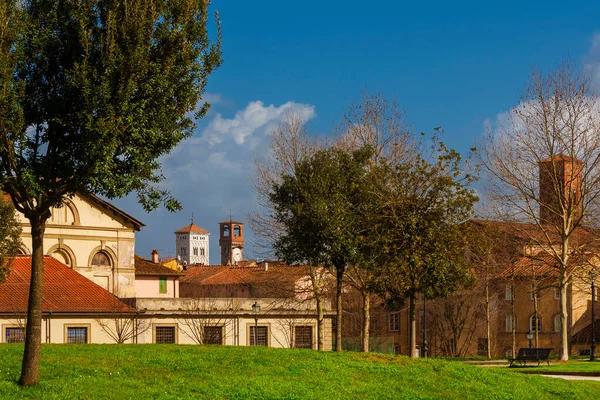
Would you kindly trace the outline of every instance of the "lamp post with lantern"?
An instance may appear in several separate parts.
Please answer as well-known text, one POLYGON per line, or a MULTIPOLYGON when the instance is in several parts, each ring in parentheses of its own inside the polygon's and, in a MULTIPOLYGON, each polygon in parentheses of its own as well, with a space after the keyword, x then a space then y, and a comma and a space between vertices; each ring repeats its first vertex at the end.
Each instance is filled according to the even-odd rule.
POLYGON ((595 312, 594 307, 595 309, 595 281, 597 277, 597 273, 594 271, 590 271, 591 289, 591 293, 592 297, 591 302, 591 327, 592 333, 591 338, 590 361, 596 361, 595 350, 596 345, 595 340, 595 312))
POLYGON ((257 339, 258 317, 259 312, 260 314, 261 307, 256 300, 252 305, 252 311, 254 315, 255 322, 254 337, 254 346, 258 346, 257 339))
POLYGON ((530 331, 532 330, 528 330, 526 335, 529 342, 529 348, 532 348, 532 341, 534 337, 534 334, 530 331))

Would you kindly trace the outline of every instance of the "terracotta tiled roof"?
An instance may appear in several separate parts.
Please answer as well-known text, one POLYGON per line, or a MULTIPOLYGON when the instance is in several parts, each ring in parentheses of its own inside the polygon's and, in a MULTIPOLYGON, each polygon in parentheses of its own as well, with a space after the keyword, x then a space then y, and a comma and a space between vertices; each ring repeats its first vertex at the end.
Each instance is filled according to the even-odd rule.
POLYGON ((181 276, 185 274, 173 270, 164 266, 160 264, 156 264, 149 260, 142 258, 141 256, 135 255, 134 261, 135 269, 135 276, 181 276))
POLYGON ((174 232, 175 233, 200 233, 207 234, 210 232, 206 230, 192 223, 193 224, 191 224, 180 229, 174 232))
MULTIPOLYGON (((507 278, 511 276, 522 277, 557 277, 559 272, 558 266, 559 264, 556 258, 544 251, 540 251, 534 255, 523 257, 514 264, 514 268, 509 265, 501 274, 502 277, 507 278)), ((567 265, 567 269, 583 266, 590 265, 597 256, 594 252, 581 255, 572 255, 569 259, 567 265)))
MULTIPOLYGON (((108 313, 121 312, 134 312, 135 310, 122 302, 115 296, 77 272, 50 256, 44 256, 44 280, 42 309, 45 313, 49 311, 56 312, 108 313)), ((0 313, 25 313, 27 309, 31 272, 31 256, 16 256, 7 280, 0 285, 0 313)))
MULTIPOLYGON (((547 233, 552 241, 558 243, 560 238, 552 226, 545 226, 544 231, 537 224, 529 223, 510 222, 483 220, 478 220, 474 219, 469 221, 476 225, 485 225, 506 232, 515 241, 524 245, 529 244, 548 244, 547 233)), ((584 244, 591 248, 595 248, 600 249, 600 230, 588 227, 579 227, 571 235, 569 239, 573 247, 584 244)))
POLYGON ((248 295, 260 295, 260 297, 279 297, 293 294, 296 282, 309 274, 306 266, 289 266, 282 264, 269 264, 267 270, 262 266, 241 267, 237 266, 200 266, 189 269, 184 277, 180 279, 181 298, 191 293, 201 293, 208 297, 219 288, 228 288, 228 295, 234 297, 244 297, 248 295))
POLYGON ((228 220, 224 221, 218 223, 220 224, 243 224, 243 222, 232 220, 228 220))

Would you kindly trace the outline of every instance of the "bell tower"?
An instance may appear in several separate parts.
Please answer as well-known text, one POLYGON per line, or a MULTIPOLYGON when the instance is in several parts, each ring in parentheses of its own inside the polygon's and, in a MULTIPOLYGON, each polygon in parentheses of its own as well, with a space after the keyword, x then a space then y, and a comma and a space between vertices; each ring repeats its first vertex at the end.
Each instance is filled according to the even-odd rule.
POLYGON ((210 265, 209 248, 210 233, 206 230, 194 224, 194 219, 192 214, 191 224, 184 227, 174 232, 176 236, 176 252, 178 260, 183 264, 199 264, 210 265))
POLYGON ((221 222, 219 223, 220 227, 220 235, 219 244, 221 248, 221 265, 235 265, 243 259, 244 235, 243 226, 243 222, 233 221, 230 217, 230 220, 221 222))

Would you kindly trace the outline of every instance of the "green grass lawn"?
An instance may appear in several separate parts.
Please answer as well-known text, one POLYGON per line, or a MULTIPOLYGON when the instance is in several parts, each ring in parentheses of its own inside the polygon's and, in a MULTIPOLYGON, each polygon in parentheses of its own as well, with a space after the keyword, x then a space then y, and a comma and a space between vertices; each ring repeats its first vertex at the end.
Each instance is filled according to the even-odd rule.
POLYGON ((509 371, 485 368, 441 360, 411 360, 405 357, 352 353, 325 353, 307 350, 230 347, 158 345, 45 345, 42 349, 42 362, 39 386, 21 389, 16 383, 19 375, 23 346, 2 344, 0 348, 0 399, 31 398, 42 399, 176 399, 187 398, 226 399, 343 399, 351 398, 372 399, 420 399, 424 398, 469 399, 574 399, 597 398, 600 394, 600 382, 575 382, 513 373, 509 371))

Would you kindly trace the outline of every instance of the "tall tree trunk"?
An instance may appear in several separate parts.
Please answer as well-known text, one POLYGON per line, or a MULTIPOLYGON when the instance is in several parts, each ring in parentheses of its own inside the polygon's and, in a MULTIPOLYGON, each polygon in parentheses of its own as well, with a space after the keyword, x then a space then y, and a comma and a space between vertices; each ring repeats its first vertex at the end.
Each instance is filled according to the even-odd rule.
POLYGON ((415 313, 416 315, 415 308, 416 302, 415 295, 411 294, 409 298, 409 308, 410 330, 409 336, 410 350, 410 358, 417 358, 416 345, 416 320, 415 313))
POLYGON ((337 322, 336 327, 336 344, 335 351, 340 352, 342 351, 342 315, 343 311, 342 298, 342 293, 343 279, 345 267, 344 266, 336 267, 336 305, 337 303, 336 318, 337 322))
POLYGON ((567 299, 567 284, 561 276, 560 288, 560 292, 561 318, 561 360, 567 361, 569 359, 568 336, 568 322, 567 299))
POLYGON ((538 325, 539 327, 538 318, 538 310, 537 291, 536 284, 534 283, 533 293, 534 311, 534 315, 535 321, 534 330, 535 336, 534 334, 535 347, 537 348, 539 347, 538 342, 539 336, 538 325))
POLYGON ((317 319, 317 349, 320 351, 324 350, 324 329, 323 318, 324 320, 322 303, 320 295, 316 297, 317 319))
POLYGON ((489 281, 486 275, 485 288, 485 295, 486 317, 486 329, 487 345, 486 343, 487 349, 487 358, 490 359, 491 357, 491 333, 490 308, 489 285, 489 281))
POLYGON ((43 281, 44 271, 44 256, 43 241, 46 219, 37 214, 29 217, 31 227, 32 243, 32 266, 27 316, 25 345, 23 358, 21 375, 19 379, 19 384, 23 386, 33 385, 38 383, 38 377, 40 358, 41 345, 43 281))
POLYGON ((517 353, 516 352, 516 324, 515 301, 515 293, 514 274, 511 283, 511 317, 512 323, 511 322, 512 345, 512 357, 516 357, 517 353))
POLYGON ((363 326, 362 339, 361 352, 369 352, 369 344, 370 330, 369 332, 370 324, 370 293, 363 291, 363 305, 362 309, 363 317, 363 326))

